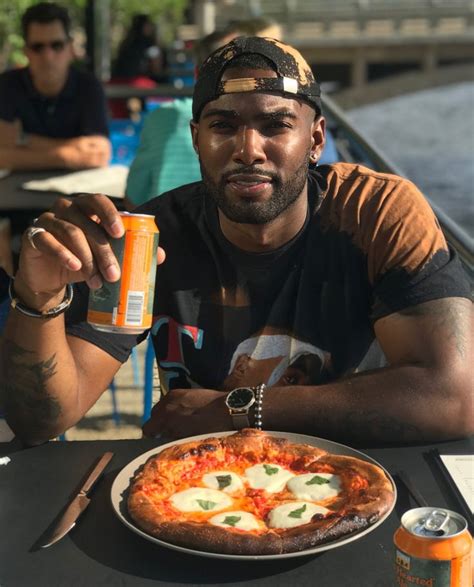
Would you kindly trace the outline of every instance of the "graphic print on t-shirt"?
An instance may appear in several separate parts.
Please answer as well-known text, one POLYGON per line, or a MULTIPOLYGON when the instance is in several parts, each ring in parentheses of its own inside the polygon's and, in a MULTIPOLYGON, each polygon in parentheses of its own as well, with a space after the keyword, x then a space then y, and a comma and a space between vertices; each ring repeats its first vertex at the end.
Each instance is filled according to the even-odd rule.
MULTIPOLYGON (((224 390, 228 390, 243 386, 252 386, 264 382, 267 386, 308 385, 320 383, 330 370, 330 354, 315 346, 272 328, 265 328, 263 331, 240 342, 229 357, 230 363, 227 374, 220 387, 224 390)), ((162 386, 166 391, 177 386, 198 387, 202 384, 191 379, 187 366, 192 360, 191 354, 206 354, 204 344, 205 334, 203 330, 194 326, 179 324, 172 317, 160 315, 154 322, 152 333, 160 342, 160 348, 166 348, 166 353, 158 358, 162 386), (187 343, 183 345, 185 338, 187 343)))
POLYGON ((228 390, 243 386, 252 386, 264 382, 267 386, 308 385, 320 383, 323 373, 330 369, 330 354, 311 344, 295 338, 288 334, 272 334, 266 329, 261 334, 248 338, 240 343, 233 354, 228 375, 224 382, 223 389, 228 390))

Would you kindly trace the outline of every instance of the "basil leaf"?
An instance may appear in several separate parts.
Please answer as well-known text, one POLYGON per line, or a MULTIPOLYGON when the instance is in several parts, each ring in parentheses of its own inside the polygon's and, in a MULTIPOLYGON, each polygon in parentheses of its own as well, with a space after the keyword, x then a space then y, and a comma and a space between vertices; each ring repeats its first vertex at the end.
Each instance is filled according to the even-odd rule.
POLYGON ((270 476, 275 474, 278 473, 279 469, 278 467, 273 467, 269 465, 265 464, 263 466, 266 474, 270 476))
POLYGON ((222 523, 233 527, 241 520, 241 516, 226 516, 222 523))
POLYGON ((232 484, 232 479, 231 475, 217 475, 216 478, 218 482, 219 488, 219 489, 223 489, 228 486, 232 484))
POLYGON ((320 476, 316 475, 304 484, 309 485, 321 485, 330 483, 330 480, 320 476))
POLYGON ((304 511, 305 513, 307 505, 305 503, 301 508, 291 511, 288 515, 288 517, 297 518, 301 518, 304 511))
POLYGON ((203 510, 210 510, 214 508, 217 504, 217 502, 210 501, 206 500, 197 499, 196 501, 203 510))

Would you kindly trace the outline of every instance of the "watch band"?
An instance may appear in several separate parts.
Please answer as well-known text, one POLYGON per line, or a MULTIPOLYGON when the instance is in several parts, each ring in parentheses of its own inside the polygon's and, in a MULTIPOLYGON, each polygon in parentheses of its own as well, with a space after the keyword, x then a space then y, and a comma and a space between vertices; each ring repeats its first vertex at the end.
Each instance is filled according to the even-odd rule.
POLYGON ((240 430, 247 427, 250 427, 250 425, 248 413, 236 413, 232 414, 231 412, 231 417, 233 425, 236 430, 240 430))

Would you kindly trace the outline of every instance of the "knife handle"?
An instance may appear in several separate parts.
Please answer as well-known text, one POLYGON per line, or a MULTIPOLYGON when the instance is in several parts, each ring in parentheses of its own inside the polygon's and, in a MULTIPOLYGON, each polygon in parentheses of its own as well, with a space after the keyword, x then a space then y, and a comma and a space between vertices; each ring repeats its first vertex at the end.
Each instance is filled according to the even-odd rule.
POLYGON ((105 468, 112 458, 114 454, 113 452, 106 452, 100 459, 90 474, 87 478, 81 489, 79 493, 87 495, 92 488, 95 483, 102 473, 105 468))

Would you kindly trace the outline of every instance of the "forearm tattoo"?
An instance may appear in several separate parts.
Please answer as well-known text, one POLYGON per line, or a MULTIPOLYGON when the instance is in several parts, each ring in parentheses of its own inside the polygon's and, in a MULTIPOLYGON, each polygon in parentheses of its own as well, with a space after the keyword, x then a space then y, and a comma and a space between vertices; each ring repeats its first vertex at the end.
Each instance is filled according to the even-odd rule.
POLYGON ((56 355, 54 354, 46 360, 36 361, 34 352, 26 350, 12 341, 4 340, 3 347, 3 395, 2 402, 7 412, 15 420, 21 420, 33 429, 40 429, 54 423, 61 413, 60 402, 47 394, 47 383, 56 373, 57 364, 56 355))

